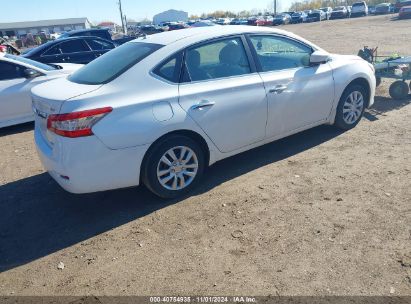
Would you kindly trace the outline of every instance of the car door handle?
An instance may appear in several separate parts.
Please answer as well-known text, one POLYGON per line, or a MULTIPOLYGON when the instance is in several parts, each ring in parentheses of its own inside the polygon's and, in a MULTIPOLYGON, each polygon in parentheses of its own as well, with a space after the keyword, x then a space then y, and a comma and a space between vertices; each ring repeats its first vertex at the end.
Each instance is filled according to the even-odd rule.
POLYGON ((283 85, 278 85, 274 88, 269 90, 269 93, 275 93, 280 94, 287 89, 287 86, 283 85))
POLYGON ((206 100, 204 100, 199 103, 191 107, 192 110, 202 110, 202 109, 207 107, 211 107, 215 105, 215 102, 211 102, 206 100))

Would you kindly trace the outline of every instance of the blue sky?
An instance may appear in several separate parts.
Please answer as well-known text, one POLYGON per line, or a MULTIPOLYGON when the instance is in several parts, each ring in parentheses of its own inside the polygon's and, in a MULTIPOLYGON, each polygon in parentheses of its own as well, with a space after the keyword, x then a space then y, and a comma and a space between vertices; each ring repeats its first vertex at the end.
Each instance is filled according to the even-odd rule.
MULTIPOLYGON (((1 8, 0 23, 6 22, 39 20, 44 19, 53 19, 75 17, 88 17, 90 21, 99 21, 110 20, 120 22, 116 0, 40 0, 36 1, 30 0, 1 0, 1 8)), ((269 0, 150 0, 122 0, 124 12, 129 19, 141 19, 146 17, 151 18, 155 14, 170 9, 181 9, 186 11, 190 14, 200 14, 203 12, 209 12, 217 10, 229 10, 236 11, 256 9, 266 10, 274 2, 269 0)), ((281 6, 285 9, 291 4, 291 0, 276 0, 281 3, 281 6)))

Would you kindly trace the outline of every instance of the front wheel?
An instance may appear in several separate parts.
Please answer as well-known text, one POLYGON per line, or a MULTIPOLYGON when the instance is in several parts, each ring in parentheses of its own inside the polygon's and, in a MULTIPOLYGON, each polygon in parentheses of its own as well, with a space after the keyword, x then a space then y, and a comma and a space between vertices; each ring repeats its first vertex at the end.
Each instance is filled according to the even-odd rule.
POLYGON ((338 105, 336 114, 335 125, 339 128, 344 130, 348 130, 354 128, 358 124, 362 117, 366 106, 366 96, 367 96, 365 88, 360 85, 355 85, 355 84, 347 87, 342 96, 338 105))
POLYGON ((153 146, 148 152, 143 165, 142 172, 142 180, 148 189, 159 197, 168 199, 178 197, 190 192, 201 178, 203 174, 205 166, 205 156, 204 152, 201 148, 195 141, 188 137, 180 135, 171 135, 153 146))

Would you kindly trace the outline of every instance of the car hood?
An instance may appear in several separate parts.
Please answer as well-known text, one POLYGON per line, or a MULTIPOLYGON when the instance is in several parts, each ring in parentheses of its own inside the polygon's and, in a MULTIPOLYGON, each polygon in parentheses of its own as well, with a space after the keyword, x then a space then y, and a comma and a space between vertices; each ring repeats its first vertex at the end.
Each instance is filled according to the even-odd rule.
POLYGON ((43 99, 52 100, 61 102, 86 94, 98 90, 103 85, 88 85, 75 83, 68 80, 67 77, 63 77, 35 86, 32 90, 32 94, 43 99))

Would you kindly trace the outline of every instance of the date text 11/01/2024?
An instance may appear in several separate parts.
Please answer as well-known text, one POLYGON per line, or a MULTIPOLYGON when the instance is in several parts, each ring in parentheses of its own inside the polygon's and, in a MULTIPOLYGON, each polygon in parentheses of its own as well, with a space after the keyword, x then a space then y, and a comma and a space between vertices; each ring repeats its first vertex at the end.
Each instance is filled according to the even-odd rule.
POLYGON ((211 297, 205 296, 183 297, 170 297, 164 296, 166 297, 150 297, 150 303, 256 303, 256 299, 253 297, 236 296, 228 297, 224 296, 220 297, 216 296, 209 296, 211 297))

